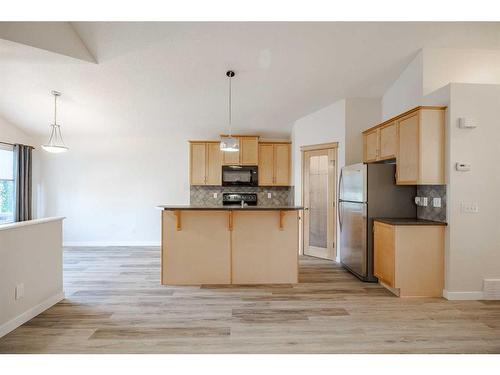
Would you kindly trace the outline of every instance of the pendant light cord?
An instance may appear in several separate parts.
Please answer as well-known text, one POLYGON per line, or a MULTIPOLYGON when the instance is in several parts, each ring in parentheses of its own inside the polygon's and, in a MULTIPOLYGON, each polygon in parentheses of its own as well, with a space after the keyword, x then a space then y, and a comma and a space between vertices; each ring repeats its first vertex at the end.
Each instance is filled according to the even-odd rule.
POLYGON ((57 95, 54 95, 54 125, 57 125, 57 95))
POLYGON ((229 137, 233 136, 232 135, 232 87, 231 80, 232 82, 232 78, 230 75, 229 80, 229 137))

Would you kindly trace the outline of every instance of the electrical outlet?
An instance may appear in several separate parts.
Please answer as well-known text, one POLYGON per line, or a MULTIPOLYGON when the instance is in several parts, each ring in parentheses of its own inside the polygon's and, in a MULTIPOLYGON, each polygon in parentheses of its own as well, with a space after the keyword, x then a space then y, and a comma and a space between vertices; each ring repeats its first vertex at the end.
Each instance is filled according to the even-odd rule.
POLYGON ((267 193, 267 198, 270 199, 272 198, 272 193, 270 192, 267 193))
POLYGON ((426 197, 421 197, 420 200, 421 206, 425 206, 424 207, 428 206, 428 198, 426 197))
POLYGON ((440 197, 436 197, 432 199, 432 203, 433 207, 437 207, 435 208, 441 207, 441 199, 440 197))
POLYGON ((15 291, 15 299, 18 300, 24 297, 24 285, 25 284, 21 283, 17 285, 15 291))
POLYGON ((213 198, 216 199, 217 199, 218 195, 218 193, 216 192, 214 193, 213 194, 213 198))
POLYGON ((461 205, 461 212, 464 213, 478 213, 479 211, 478 204, 473 202, 474 203, 466 203, 462 202, 461 205))

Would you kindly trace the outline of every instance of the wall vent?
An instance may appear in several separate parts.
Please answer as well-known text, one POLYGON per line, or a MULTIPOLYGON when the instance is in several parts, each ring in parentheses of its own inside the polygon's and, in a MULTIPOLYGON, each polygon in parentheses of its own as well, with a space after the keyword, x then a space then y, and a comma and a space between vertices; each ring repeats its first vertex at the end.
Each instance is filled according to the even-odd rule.
POLYGON ((484 299, 489 300, 500 300, 500 279, 484 279, 483 284, 483 291, 484 299))

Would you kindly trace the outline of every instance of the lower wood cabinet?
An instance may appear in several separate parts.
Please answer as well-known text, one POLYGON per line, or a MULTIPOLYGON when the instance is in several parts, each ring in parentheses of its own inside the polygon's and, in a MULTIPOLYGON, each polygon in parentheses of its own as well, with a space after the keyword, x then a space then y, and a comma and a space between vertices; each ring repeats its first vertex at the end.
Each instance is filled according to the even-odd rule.
POLYGON ((374 274, 384 286, 400 297, 441 297, 444 286, 444 235, 445 227, 440 225, 393 225, 376 221, 374 221, 374 274))

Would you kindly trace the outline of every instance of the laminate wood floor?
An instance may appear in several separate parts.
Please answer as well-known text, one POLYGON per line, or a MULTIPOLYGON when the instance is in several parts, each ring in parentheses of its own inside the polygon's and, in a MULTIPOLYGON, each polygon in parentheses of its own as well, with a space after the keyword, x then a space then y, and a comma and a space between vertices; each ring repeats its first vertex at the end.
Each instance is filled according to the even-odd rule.
POLYGON ((296 285, 219 286, 208 285, 183 287, 160 286, 160 248, 126 247, 104 248, 66 248, 64 252, 64 278, 66 299, 0 339, 0 353, 500 353, 500 301, 448 301, 439 298, 399 299, 378 285, 362 283, 334 263, 306 257, 300 258, 300 283, 296 285))

